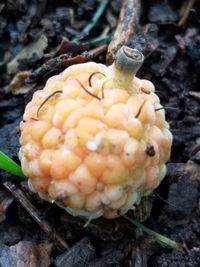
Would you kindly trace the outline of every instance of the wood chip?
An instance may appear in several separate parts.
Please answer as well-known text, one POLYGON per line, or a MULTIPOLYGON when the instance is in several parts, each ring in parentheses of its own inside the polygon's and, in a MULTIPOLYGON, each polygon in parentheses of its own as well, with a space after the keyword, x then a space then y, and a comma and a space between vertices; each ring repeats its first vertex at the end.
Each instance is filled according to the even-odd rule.
POLYGON ((47 267, 51 264, 49 256, 51 251, 51 245, 46 244, 46 245, 42 244, 38 245, 38 246, 29 241, 22 241, 15 245, 10 247, 4 245, 0 245, 0 266, 19 267, 47 267))
POLYGON ((56 267, 87 267, 91 260, 93 260, 96 256, 95 249, 94 247, 88 238, 84 238, 69 250, 69 251, 62 254, 56 258, 55 263, 56 267))

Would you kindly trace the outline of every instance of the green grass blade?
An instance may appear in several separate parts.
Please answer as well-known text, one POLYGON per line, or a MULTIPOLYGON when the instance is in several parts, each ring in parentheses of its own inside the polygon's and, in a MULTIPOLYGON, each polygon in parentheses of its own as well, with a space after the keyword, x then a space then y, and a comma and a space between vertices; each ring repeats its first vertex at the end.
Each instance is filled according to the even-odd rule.
POLYGON ((26 178, 26 177, 23 173, 21 167, 14 161, 6 155, 1 151, 0 152, 0 169, 2 169, 13 174, 22 178, 26 178))
POLYGON ((99 46, 107 43, 111 41, 113 34, 114 33, 110 33, 110 34, 104 36, 100 36, 89 40, 81 43, 83 44, 81 45, 87 46, 91 45, 95 46, 99 46))
POLYGON ((77 43, 81 38, 81 37, 85 37, 84 36, 89 34, 92 29, 93 28, 94 28, 99 19, 104 12, 106 8, 109 3, 109 0, 103 0, 99 6, 94 14, 94 15, 89 23, 83 28, 82 32, 84 35, 80 37, 76 37, 72 39, 72 43, 73 42, 77 43))
POLYGON ((101 16, 106 8, 107 4, 108 6, 109 0, 103 0, 96 11, 92 19, 84 28, 82 32, 88 34, 91 30, 94 27, 101 16))
POLYGON ((142 229, 143 231, 149 235, 153 236, 158 243, 165 247, 172 248, 177 250, 181 250, 181 245, 178 243, 158 233, 148 228, 140 223, 136 220, 132 219, 125 215, 123 215, 124 218, 130 222, 135 226, 142 229))

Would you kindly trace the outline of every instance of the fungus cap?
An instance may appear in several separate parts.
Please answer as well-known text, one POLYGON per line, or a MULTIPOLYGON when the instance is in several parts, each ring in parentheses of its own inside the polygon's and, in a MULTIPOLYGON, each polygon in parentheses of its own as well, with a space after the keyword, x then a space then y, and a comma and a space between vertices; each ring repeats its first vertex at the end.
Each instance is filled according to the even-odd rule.
POLYGON ((35 92, 32 99, 26 107, 22 121, 20 125, 21 133, 20 141, 21 145, 19 153, 24 174, 29 178, 29 185, 31 189, 39 193, 41 197, 56 203, 73 215, 95 218, 101 216, 108 218, 114 218, 126 213, 130 209, 134 209, 139 204, 142 197, 150 194, 159 184, 165 175, 166 171, 165 163, 169 159, 172 140, 172 136, 169 130, 169 126, 165 119, 165 113, 155 92, 154 86, 150 81, 139 79, 134 75, 143 62, 143 55, 138 51, 123 46, 116 55, 116 61, 110 66, 91 62, 74 65, 69 67, 60 74, 50 78, 43 89, 35 92))

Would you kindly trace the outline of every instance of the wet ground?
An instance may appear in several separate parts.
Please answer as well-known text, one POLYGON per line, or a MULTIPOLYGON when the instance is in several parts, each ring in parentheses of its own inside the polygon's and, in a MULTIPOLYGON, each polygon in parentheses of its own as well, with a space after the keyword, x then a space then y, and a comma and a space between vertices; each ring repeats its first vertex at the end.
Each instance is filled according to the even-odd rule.
MULTIPOLYGON (((182 251, 165 248, 156 243, 153 238, 136 229, 123 218, 110 221, 102 219, 94 220, 86 228, 84 220, 72 217, 56 206, 42 201, 28 190, 27 183, 0 170, 0 266, 30 266, 43 267, 48 266, 87 267, 113 266, 156 267, 200 267, 200 189, 199 185, 200 179, 200 77, 199 73, 200 63, 200 1, 142 1, 141 12, 136 32, 128 40, 128 44, 143 51, 145 55, 145 62, 138 76, 149 79, 155 84, 157 91, 165 108, 174 138, 171 159, 169 163, 167 176, 152 197, 153 207, 151 214, 145 224, 150 228, 182 244, 182 251)), ((18 127, 25 105, 34 91, 42 87, 51 75, 58 73, 71 64, 91 60, 105 63, 107 49, 105 45, 109 43, 116 28, 121 7, 121 1, 109 1, 105 11, 88 34, 83 34, 83 29, 91 20, 95 12, 100 7, 100 2, 95 0, 71 1, 43 1, 10 0, 0 2, 0 149, 16 161, 19 148, 19 131, 18 127), (77 39, 77 45, 69 41, 77 39), (95 37, 100 39, 97 43, 95 37)))

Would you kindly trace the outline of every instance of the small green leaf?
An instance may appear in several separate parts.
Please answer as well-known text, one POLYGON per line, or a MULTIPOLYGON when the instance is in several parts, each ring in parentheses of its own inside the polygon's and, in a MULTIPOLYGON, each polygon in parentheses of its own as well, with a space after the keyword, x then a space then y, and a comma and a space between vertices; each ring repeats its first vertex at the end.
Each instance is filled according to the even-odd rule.
POLYGON ((177 250, 181 250, 181 245, 178 243, 158 233, 148 228, 140 223, 136 220, 132 219, 125 215, 123 215, 123 217, 137 227, 140 228, 149 235, 153 236, 158 243, 163 246, 166 247, 172 248, 177 250))
POLYGON ((23 173, 21 167, 14 161, 6 155, 1 151, 0 152, 0 169, 2 169, 22 178, 26 178, 26 177, 23 173))

